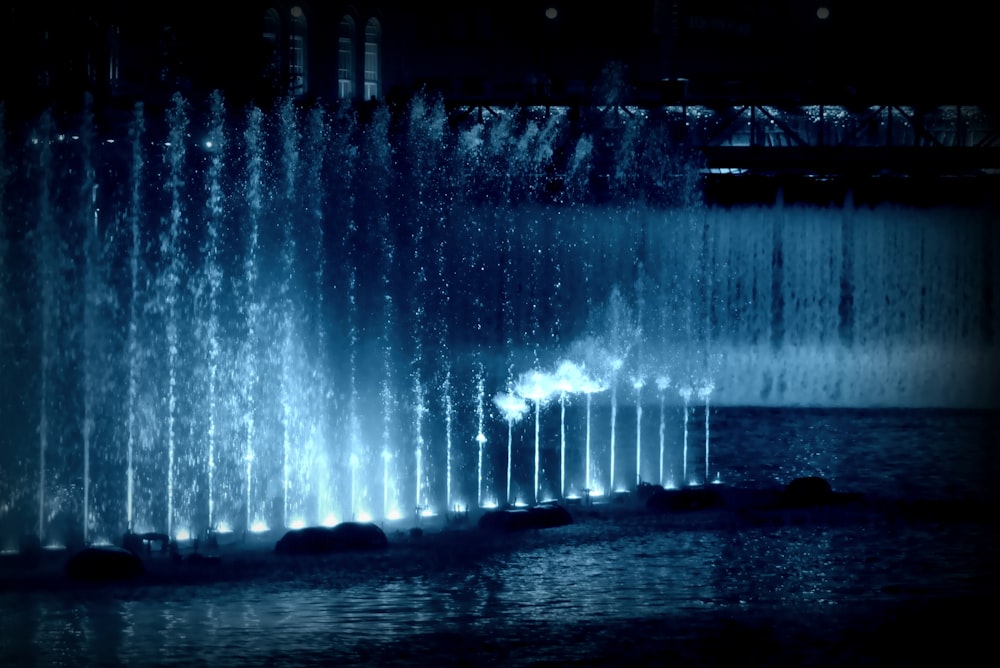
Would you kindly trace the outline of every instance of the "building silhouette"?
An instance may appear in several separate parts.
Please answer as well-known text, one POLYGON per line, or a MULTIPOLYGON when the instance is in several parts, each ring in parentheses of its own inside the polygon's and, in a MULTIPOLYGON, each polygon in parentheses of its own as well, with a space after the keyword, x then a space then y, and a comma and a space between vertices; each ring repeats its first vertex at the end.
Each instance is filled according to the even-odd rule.
POLYGON ((128 111, 137 100, 152 109, 166 106, 174 93, 201 100, 218 89, 231 107, 266 106, 290 96, 309 104, 368 106, 401 103, 418 93, 440 95, 457 119, 478 118, 491 107, 562 106, 579 110, 612 108, 672 109, 680 140, 695 144, 714 173, 827 175, 841 173, 968 176, 992 180, 1000 170, 997 89, 989 77, 989 9, 963 0, 928 13, 898 0, 870 3, 817 0, 625 0, 615 3, 499 1, 465 3, 382 1, 257 0, 236 5, 213 0, 140 3, 112 0, 64 4, 8 0, 0 17, 4 64, 0 94, 9 123, 36 117, 44 108, 72 114, 88 101, 108 114, 128 111))

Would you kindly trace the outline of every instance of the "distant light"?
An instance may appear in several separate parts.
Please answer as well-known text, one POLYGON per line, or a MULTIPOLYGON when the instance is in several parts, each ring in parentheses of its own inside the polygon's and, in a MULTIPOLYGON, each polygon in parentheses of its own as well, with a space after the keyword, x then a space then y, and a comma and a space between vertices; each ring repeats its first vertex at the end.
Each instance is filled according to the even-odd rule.
POLYGON ((372 518, 371 514, 365 511, 360 511, 357 516, 357 520, 360 522, 371 522, 372 518))
POLYGON ((295 18, 300 18, 303 14, 303 9, 299 6, 293 6, 290 11, 291 16, 295 18))
POLYGON ((217 533, 224 534, 231 533, 232 529, 230 525, 226 522, 220 522, 218 525, 217 530, 216 528, 217 533))
POLYGON ((321 523, 325 526, 330 527, 335 526, 338 522, 336 516, 332 514, 328 514, 321 523))
POLYGON ((822 6, 817 9, 816 14, 819 19, 822 20, 829 18, 830 14, 830 9, 824 6, 822 6))
POLYGON ((260 533, 268 531, 268 527, 266 523, 260 520, 256 520, 258 521, 253 522, 250 528, 251 532, 256 533, 260 533))
POLYGON ((387 515, 387 519, 392 520, 398 520, 402 518, 402 513, 397 509, 391 509, 387 515))
POLYGON ((558 10, 554 7, 550 7, 545 10, 545 14, 546 18, 552 20, 556 19, 558 15, 558 10))
POLYGON ((306 524, 304 519, 300 518, 296 518, 291 521, 289 527, 292 529, 300 529, 304 528, 306 524))
POLYGON ((181 529, 176 532, 175 537, 176 541, 188 541, 191 537, 190 531, 187 529, 181 529))

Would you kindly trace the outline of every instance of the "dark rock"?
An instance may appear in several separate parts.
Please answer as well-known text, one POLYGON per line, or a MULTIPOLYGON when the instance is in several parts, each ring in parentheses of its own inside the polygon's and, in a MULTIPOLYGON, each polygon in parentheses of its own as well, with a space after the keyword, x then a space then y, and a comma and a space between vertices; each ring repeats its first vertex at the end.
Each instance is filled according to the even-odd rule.
POLYGON ((110 581, 134 578, 144 574, 145 570, 142 560, 135 554, 125 549, 113 546, 94 546, 81 549, 68 559, 65 568, 66 573, 71 579, 94 581, 110 581))
POLYGON ((493 510, 485 513, 481 516, 478 525, 479 529, 506 531, 549 528, 567 525, 573 522, 571 514, 563 507, 556 504, 525 508, 517 508, 493 510))
POLYGON ((646 504, 647 509, 657 511, 689 511, 709 509, 722 507, 724 503, 722 496, 718 491, 705 487, 692 487, 694 488, 670 489, 661 489, 656 491, 647 499, 646 504))
POLYGON ((289 531, 275 544, 275 551, 282 554, 321 554, 337 552, 380 549, 388 547, 388 541, 383 531, 376 524, 364 522, 344 522, 332 527, 308 527, 289 531))
POLYGON ((794 479, 788 483, 781 496, 780 503, 787 507, 803 507, 827 504, 834 500, 832 487, 826 479, 816 476, 809 476, 794 479))

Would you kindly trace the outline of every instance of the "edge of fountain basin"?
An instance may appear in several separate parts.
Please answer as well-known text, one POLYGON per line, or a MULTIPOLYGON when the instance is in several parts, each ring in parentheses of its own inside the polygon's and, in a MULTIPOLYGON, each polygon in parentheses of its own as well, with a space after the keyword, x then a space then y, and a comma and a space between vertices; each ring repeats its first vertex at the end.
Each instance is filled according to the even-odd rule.
MULTIPOLYGON (((910 521, 994 521, 968 504, 910 500, 903 502, 869 498, 850 493, 836 493, 842 502, 825 507, 799 508, 774 505, 782 488, 749 489, 716 485, 692 487, 717 490, 724 502, 717 507, 675 511, 651 510, 637 494, 622 495, 617 501, 567 505, 574 522, 560 527, 501 532, 478 529, 477 521, 485 510, 467 513, 461 521, 446 517, 421 518, 420 533, 412 519, 381 523, 388 539, 387 548, 322 555, 276 555, 273 546, 282 533, 279 529, 246 537, 234 535, 214 552, 220 559, 200 564, 186 561, 175 563, 167 552, 144 556, 145 574, 129 580, 95 583, 72 581, 62 571, 69 552, 47 551, 44 562, 34 569, 0 567, 0 593, 17 592, 110 589, 127 598, 135 591, 199 585, 254 583, 280 587, 288 581, 332 589, 386 577, 419 577, 432 570, 467 568, 487 558, 506 558, 555 545, 571 549, 587 549, 590 544, 657 531, 730 531, 772 526, 910 521)), ((186 558, 195 552, 190 542, 180 547, 180 555, 186 558)))

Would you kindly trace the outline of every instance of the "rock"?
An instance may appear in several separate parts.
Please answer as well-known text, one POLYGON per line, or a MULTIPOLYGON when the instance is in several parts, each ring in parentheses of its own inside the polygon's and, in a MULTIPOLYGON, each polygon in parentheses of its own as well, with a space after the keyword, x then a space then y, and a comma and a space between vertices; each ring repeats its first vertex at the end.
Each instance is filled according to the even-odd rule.
POLYGON ((142 560, 135 554, 125 549, 113 546, 92 546, 81 549, 68 559, 65 568, 66 575, 73 579, 93 581, 108 581, 129 579, 143 575, 145 570, 142 560))
POLYGON ((478 523, 478 528, 488 530, 513 531, 521 530, 549 528, 567 525, 573 522, 571 514, 563 507, 556 504, 525 508, 502 509, 489 511, 482 515, 478 523))
POLYGON ((283 554, 321 554, 337 552, 380 549, 388 547, 388 541, 383 531, 376 524, 365 522, 344 522, 332 527, 308 527, 288 531, 275 545, 275 552, 283 554))
POLYGON ((827 504, 833 501, 834 497, 831 485, 826 479, 816 476, 796 478, 789 482, 782 494, 780 501, 781 505, 788 507, 803 507, 827 504))

